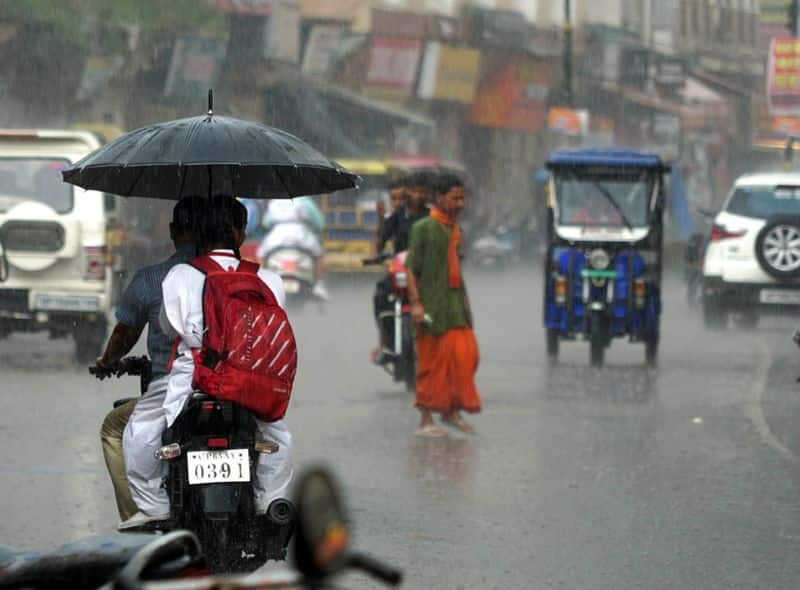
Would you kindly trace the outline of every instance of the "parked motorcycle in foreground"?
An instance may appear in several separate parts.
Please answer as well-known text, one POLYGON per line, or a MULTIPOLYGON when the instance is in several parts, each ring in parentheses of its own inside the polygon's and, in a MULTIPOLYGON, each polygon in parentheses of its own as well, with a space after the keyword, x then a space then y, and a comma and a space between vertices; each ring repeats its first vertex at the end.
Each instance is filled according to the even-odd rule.
POLYGON ((0 551, 0 589, 34 588, 68 588, 72 590, 94 589, 100 587, 128 590, 210 590, 231 588, 257 590, 276 588, 316 588, 331 587, 330 580, 339 574, 349 570, 358 570, 389 586, 398 586, 402 580, 402 572, 364 554, 351 552, 348 548, 351 532, 340 489, 328 471, 322 468, 307 470, 300 478, 294 496, 297 512, 297 528, 293 553, 296 572, 276 572, 235 576, 209 576, 206 559, 196 536, 189 531, 175 531, 155 538, 151 535, 122 535, 73 543, 48 554, 0 551))
POLYGON ((405 262, 407 252, 402 252, 395 255, 383 254, 374 258, 362 260, 364 265, 375 265, 382 264, 389 260, 388 275, 393 289, 389 297, 392 306, 391 310, 380 313, 378 320, 386 339, 382 348, 382 359, 381 366, 398 382, 404 382, 407 391, 414 392, 416 380, 416 360, 408 294, 408 277, 405 262))
MULTIPOLYGON (((171 427, 165 431, 157 457, 169 465, 166 487, 171 503, 171 519, 147 525, 140 530, 170 531, 177 529, 188 529, 196 534, 205 552, 208 565, 212 571, 252 571, 268 560, 283 560, 294 528, 294 507, 288 499, 275 499, 264 514, 257 514, 252 482, 260 454, 271 454, 279 449, 274 441, 258 440, 256 423, 248 410, 231 402, 220 401, 195 391, 183 412, 171 427)), ((94 366, 89 371, 99 379, 125 375, 140 376, 142 391, 146 389, 150 371, 150 361, 145 357, 126 357, 112 370, 94 366)), ((117 400, 116 406, 128 400, 117 400)))

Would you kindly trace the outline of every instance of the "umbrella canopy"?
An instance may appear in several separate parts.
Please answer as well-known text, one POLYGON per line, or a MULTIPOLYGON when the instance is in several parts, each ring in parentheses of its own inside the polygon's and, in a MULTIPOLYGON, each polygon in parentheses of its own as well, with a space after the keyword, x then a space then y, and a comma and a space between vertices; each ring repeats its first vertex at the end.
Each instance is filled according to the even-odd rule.
POLYGON ((344 170, 299 139, 283 131, 260 124, 216 115, 209 109, 208 115, 177 120, 148 126, 123 135, 87 156, 62 172, 64 181, 88 189, 122 195, 176 200, 188 195, 228 194, 239 197, 260 198, 284 198, 325 193, 355 187, 358 177, 344 170))

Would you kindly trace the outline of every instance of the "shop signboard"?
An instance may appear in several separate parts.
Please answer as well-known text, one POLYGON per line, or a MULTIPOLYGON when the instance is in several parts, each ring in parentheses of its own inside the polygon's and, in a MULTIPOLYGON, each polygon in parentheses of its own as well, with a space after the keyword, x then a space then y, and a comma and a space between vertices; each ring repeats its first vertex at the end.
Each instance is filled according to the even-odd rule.
POLYGON ((326 78, 331 72, 343 34, 341 26, 337 25, 314 25, 311 30, 307 41, 303 58, 302 69, 304 74, 317 77, 326 78))
POLYGON ((125 62, 124 58, 120 56, 92 56, 87 59, 76 95, 76 100, 81 101, 92 98, 99 92, 105 89, 111 79, 116 73, 120 71, 125 62))
POLYGON ((173 48, 172 58, 165 84, 164 95, 170 97, 196 97, 202 95, 208 88, 212 86, 220 70, 225 54, 225 42, 218 38, 194 36, 187 36, 177 39, 173 48))
POLYGON ((300 52, 300 12, 299 5, 295 2, 279 2, 275 7, 265 24, 263 40, 263 57, 270 60, 275 60, 295 64, 299 62, 300 52))
POLYGON ((574 136, 583 136, 587 135, 589 128, 589 112, 584 110, 555 107, 548 110, 548 129, 565 135, 574 136))
POLYGON ((453 47, 436 42, 430 42, 426 46, 421 69, 418 91, 418 98, 450 101, 468 104, 472 102, 474 98, 480 69, 480 52, 474 49, 453 47))
POLYGON ((532 60, 521 60, 507 63, 490 76, 480 85, 470 111, 469 120, 473 125, 533 132, 539 131, 545 122, 547 98, 553 81, 552 67, 532 60))
POLYGON ((767 83, 767 95, 769 111, 772 115, 784 115, 795 116, 800 115, 800 39, 789 37, 782 37, 772 39, 769 53, 767 83))
POLYGON ((409 96, 416 81, 419 64, 422 51, 422 41, 415 39, 410 39, 378 36, 373 38, 372 42, 364 81, 367 93, 371 95, 391 95, 395 98, 403 98, 409 96))
POLYGON ((677 56, 659 55, 656 60, 656 71, 655 80, 658 87, 665 89, 675 89, 683 87, 685 84, 687 75, 686 68, 686 63, 684 59, 677 56))

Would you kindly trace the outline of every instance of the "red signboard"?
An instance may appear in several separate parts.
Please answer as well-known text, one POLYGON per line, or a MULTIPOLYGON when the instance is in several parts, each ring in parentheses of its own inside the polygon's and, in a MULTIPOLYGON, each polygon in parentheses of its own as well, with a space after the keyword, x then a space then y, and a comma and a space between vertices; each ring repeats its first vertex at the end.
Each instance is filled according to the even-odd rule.
POLYGON ((529 61, 507 64, 484 82, 479 89, 472 106, 469 119, 475 125, 535 132, 541 129, 545 120, 545 110, 548 91, 552 83, 550 67, 529 61))
POLYGON ((774 115, 800 115, 800 39, 788 37, 772 38, 770 49, 767 82, 767 94, 770 113, 774 115))
POLYGON ((416 81, 418 67, 422 49, 422 42, 418 40, 389 37, 374 37, 372 43, 365 81, 368 86, 378 86, 410 91, 416 81))

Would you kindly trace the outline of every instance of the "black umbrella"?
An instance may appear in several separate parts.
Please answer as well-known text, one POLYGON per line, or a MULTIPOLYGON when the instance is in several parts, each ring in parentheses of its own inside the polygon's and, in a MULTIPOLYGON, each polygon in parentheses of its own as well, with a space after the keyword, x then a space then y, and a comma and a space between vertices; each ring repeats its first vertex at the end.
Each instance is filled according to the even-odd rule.
POLYGON ((325 193, 355 187, 358 177, 346 171, 291 134, 260 124, 213 114, 212 94, 209 90, 209 110, 207 115, 166 122, 142 128, 123 135, 95 151, 62 172, 64 181, 84 188, 125 196, 133 196, 176 200, 188 195, 228 194, 239 197, 258 198, 284 198, 325 193))

